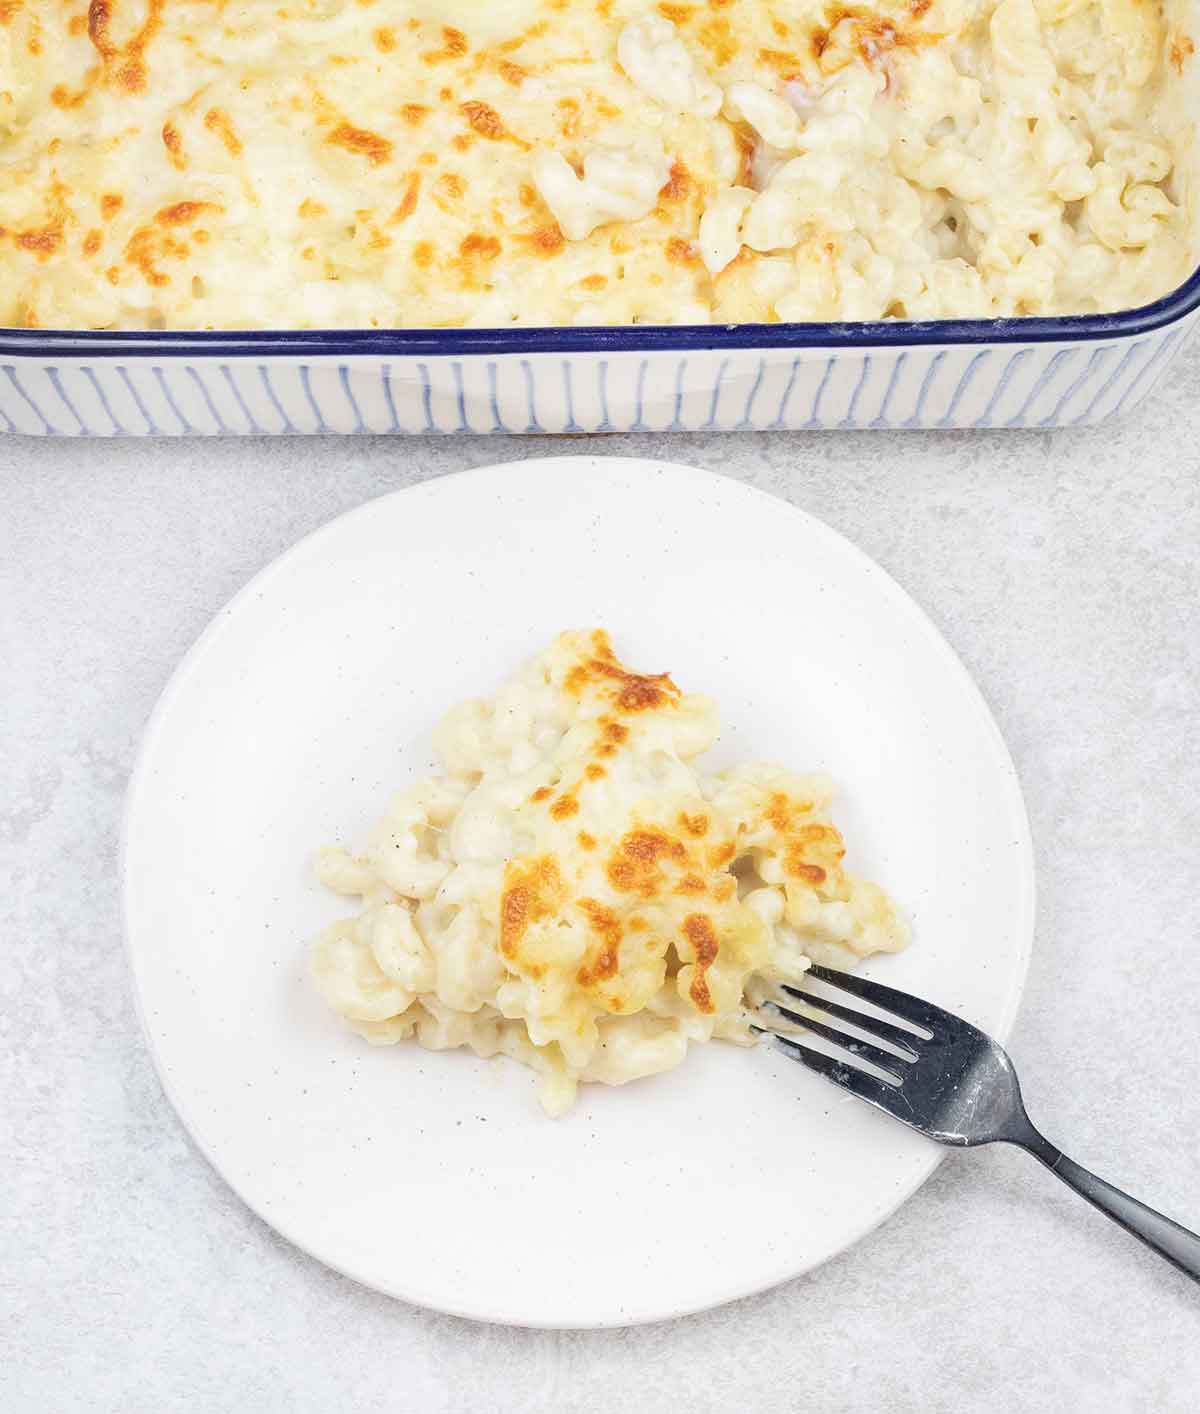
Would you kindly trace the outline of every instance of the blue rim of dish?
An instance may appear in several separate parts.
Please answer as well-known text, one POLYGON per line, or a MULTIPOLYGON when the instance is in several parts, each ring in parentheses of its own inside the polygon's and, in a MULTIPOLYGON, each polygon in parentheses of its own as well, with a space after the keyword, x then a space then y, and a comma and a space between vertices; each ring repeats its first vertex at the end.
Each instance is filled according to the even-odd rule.
POLYGON ((545 327, 232 331, 75 331, 0 329, 0 357, 110 357, 152 354, 157 357, 341 356, 443 356, 523 354, 547 352, 603 353, 732 349, 867 348, 895 346, 997 344, 1112 340, 1150 333, 1182 320, 1200 307, 1200 271, 1199 267, 1186 282, 1165 297, 1135 309, 1111 314, 972 320, 749 324, 685 326, 654 325, 545 327))

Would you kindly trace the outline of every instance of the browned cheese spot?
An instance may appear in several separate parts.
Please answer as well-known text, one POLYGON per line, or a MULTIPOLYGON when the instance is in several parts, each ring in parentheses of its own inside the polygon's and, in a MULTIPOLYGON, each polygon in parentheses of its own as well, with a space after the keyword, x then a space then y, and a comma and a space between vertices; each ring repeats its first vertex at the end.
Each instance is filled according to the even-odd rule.
POLYGON ((124 45, 117 45, 111 34, 114 8, 112 0, 90 0, 87 22, 88 37, 103 61, 105 76, 127 92, 133 94, 144 92, 147 87, 148 71, 145 51, 161 29, 165 0, 148 0, 145 17, 140 27, 124 45))
POLYGON ((493 236, 487 236, 477 230, 472 230, 471 234, 459 243, 458 252, 467 265, 478 260, 495 260, 500 254, 500 241, 493 236))
POLYGON ((549 812, 552 818, 559 821, 569 818, 578 813, 580 808, 578 800, 574 795, 566 793, 561 796, 551 805, 549 812))
POLYGON ((590 929, 601 937, 599 948, 593 951, 588 960, 578 971, 577 980, 581 986, 586 986, 612 978, 618 972, 621 925, 615 912, 591 898, 582 898, 577 901, 577 906, 588 919, 590 929))
POLYGON ((500 950, 509 960, 514 959, 529 926, 554 915, 565 901, 566 889, 556 861, 552 855, 542 855, 534 858, 510 861, 505 867, 500 910, 500 950))
POLYGON ((460 58, 468 52, 468 42, 466 36, 458 29, 447 26, 442 29, 443 47, 439 50, 426 51, 421 56, 425 63, 432 65, 460 58))
POLYGON ((149 285, 158 288, 170 284, 170 277, 157 267, 156 262, 162 252, 158 239, 158 233, 151 227, 144 226, 136 229, 127 242, 124 253, 125 260, 139 269, 149 285))
POLYGON ((532 233, 520 237, 521 242, 528 246, 534 254, 544 257, 552 257, 557 255, 565 248, 566 239, 557 222, 551 222, 535 229, 532 233))
POLYGON ((60 84, 53 87, 50 93, 50 100, 53 106, 67 110, 80 107, 86 100, 90 91, 87 87, 73 94, 66 86, 60 84))
POLYGON ((154 224, 139 227, 130 235, 124 250, 124 260, 138 269, 149 285, 157 288, 168 285, 171 278, 158 267, 163 259, 183 259, 190 252, 187 244, 171 235, 172 231, 191 224, 206 211, 219 212, 224 210, 219 204, 206 201, 182 201, 159 209, 154 215, 154 224))
POLYGON ((580 106, 577 100, 570 98, 564 98, 559 100, 556 106, 558 113, 558 126, 560 134, 565 138, 572 138, 577 134, 580 120, 580 106))
POLYGON ((660 862, 668 859, 677 864, 686 863, 686 851, 682 843, 658 829, 644 828, 633 830, 625 834, 606 862, 607 877, 614 888, 623 892, 633 892, 649 899, 659 892, 666 879, 660 862))
POLYGON ((227 111, 219 107, 214 107, 209 109, 205 115, 204 122, 206 129, 219 138, 229 155, 236 157, 243 153, 243 145, 235 129, 231 118, 227 111))
POLYGON ((692 188, 692 180, 688 169, 682 159, 676 158, 672 165, 668 180, 659 192, 660 199, 666 202, 676 202, 685 199, 688 195, 692 188))
POLYGON ((365 157, 371 166, 378 166, 390 160, 393 148, 391 141, 369 130, 358 127, 346 121, 340 121, 326 139, 330 144, 365 157))
POLYGON ((391 224, 399 224, 411 216, 416 209, 418 203, 421 180, 420 173, 415 172, 410 175, 402 198, 389 219, 391 224))
POLYGON ((733 843, 727 842, 708 849, 707 858, 710 869, 717 871, 725 868, 732 862, 736 855, 736 847, 733 843))
POLYGON ((732 35, 730 22, 722 16, 708 21, 696 31, 698 40, 709 52, 716 66, 725 66, 736 56, 738 46, 732 35))
POLYGON ((469 100, 459 104, 459 110, 474 133, 484 139, 492 141, 509 140, 527 151, 530 145, 508 131, 496 109, 485 102, 478 100, 469 100))
POLYGON ((781 792, 771 793, 765 813, 766 820, 776 829, 785 833, 790 827, 792 816, 791 806, 787 795, 781 792))
POLYGON ((719 944, 712 920, 705 914, 689 914, 683 919, 682 930, 695 955, 695 972, 689 988, 689 995, 699 1011, 710 1014, 715 1008, 707 982, 707 971, 718 955, 719 944))
MULTIPOLYGON (((833 33, 844 22, 850 22, 851 43, 862 62, 868 66, 879 59, 882 53, 895 48, 915 49, 937 44, 943 36, 925 31, 906 31, 897 27, 896 23, 861 6, 843 5, 833 10, 825 27, 812 30, 810 37, 810 46, 813 56, 820 60, 830 45, 833 33)), ((923 7, 915 10, 910 4, 910 12, 916 19, 924 14, 933 0, 914 0, 923 7)))
POLYGON ((793 831, 787 838, 783 864, 785 873, 814 886, 824 883, 829 875, 827 869, 809 858, 809 853, 815 849, 829 862, 837 863, 845 855, 840 833, 832 826, 812 823, 793 831))
POLYGON ((15 243, 18 248, 36 254, 41 261, 47 259, 59 250, 64 240, 64 223, 60 216, 42 227, 22 231, 16 234, 15 243))
POLYGON ((666 242, 665 253, 668 261, 679 264, 696 264, 699 260, 699 253, 689 241, 679 237, 672 237, 666 242))
POLYGON ((160 209, 154 218, 157 223, 165 227, 176 227, 189 224, 205 211, 221 212, 223 209, 219 204, 207 201, 191 201, 185 200, 160 209))
POLYGON ((106 62, 115 57, 117 50, 109 35, 112 14, 110 0, 90 0, 87 17, 87 28, 89 39, 100 55, 106 62))
POLYGON ((775 70, 783 80, 795 78, 802 74, 803 70, 799 56, 789 52, 770 48, 760 48, 757 57, 760 63, 775 70))
POLYGON ((679 698, 680 692, 668 674, 647 675, 628 672, 616 659, 606 633, 599 629, 592 634, 594 655, 573 667, 564 679, 564 690, 578 696, 588 684, 607 684, 612 686, 616 703, 620 710, 630 713, 652 710, 671 704, 679 698))
POLYGON ((182 137, 175 125, 169 121, 163 125, 161 134, 163 143, 168 155, 168 159, 176 170, 185 170, 187 166, 187 161, 183 151, 182 137))

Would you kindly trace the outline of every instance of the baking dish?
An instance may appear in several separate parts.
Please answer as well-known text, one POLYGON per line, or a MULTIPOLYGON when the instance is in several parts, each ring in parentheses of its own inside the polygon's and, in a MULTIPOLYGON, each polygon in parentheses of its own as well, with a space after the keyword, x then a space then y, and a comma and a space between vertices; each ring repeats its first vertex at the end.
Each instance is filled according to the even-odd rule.
MULTIPOLYGON (((1120 417, 1143 401, 1187 342, 1200 316, 1200 147, 1194 136, 1200 106, 1200 60, 1175 65, 1161 112, 1165 131, 1178 155, 1178 194, 1191 228, 1193 275, 1170 294, 1141 308, 1109 314, 960 321, 743 325, 224 332, 89 332, 0 329, 0 432, 71 436, 358 433, 576 433, 843 428, 1051 427, 1093 424, 1120 417)), ((1181 35, 1194 24, 1194 0, 1168 0, 1163 10, 1181 35)))
POLYGON ((1128 413, 1146 397, 1193 332, 1200 310, 1200 268, 1170 296, 1140 309, 1108 315, 1009 320, 677 327, 214 333, 0 331, 0 429, 11 433, 70 436, 359 433, 519 433, 1063 426, 1094 424, 1128 413))

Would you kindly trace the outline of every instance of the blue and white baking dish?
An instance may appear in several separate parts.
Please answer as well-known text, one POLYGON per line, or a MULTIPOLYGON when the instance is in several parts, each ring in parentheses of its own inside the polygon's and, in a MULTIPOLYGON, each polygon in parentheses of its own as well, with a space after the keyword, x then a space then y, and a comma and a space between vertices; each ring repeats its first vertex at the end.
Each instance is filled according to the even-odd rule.
POLYGON ((1100 423, 1128 413, 1146 397, 1192 333, 1200 316, 1200 268, 1182 287, 1151 305, 1118 314, 1008 320, 671 327, 208 333, 0 331, 0 430, 20 434, 79 436, 358 433, 585 433, 589 432, 1068 426, 1100 423))

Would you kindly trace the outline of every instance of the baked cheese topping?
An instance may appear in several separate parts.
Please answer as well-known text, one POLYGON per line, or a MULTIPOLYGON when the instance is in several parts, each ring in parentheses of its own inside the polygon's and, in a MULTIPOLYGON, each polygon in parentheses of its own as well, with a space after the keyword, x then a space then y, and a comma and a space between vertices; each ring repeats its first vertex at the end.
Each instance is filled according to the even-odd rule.
POLYGON ((682 693, 669 676, 634 674, 620 663, 603 631, 565 633, 488 701, 471 701, 450 712, 435 737, 447 774, 399 792, 364 851, 324 850, 317 874, 329 887, 361 899, 361 912, 332 925, 315 944, 311 968, 326 999, 368 1042, 387 1044, 411 1038, 432 1049, 466 1046, 482 1056, 504 1053, 539 1071, 545 1109, 556 1115, 572 1104, 579 1081, 617 1084, 677 1066, 693 1041, 752 1041, 745 1003, 772 979, 799 979, 813 958, 846 967, 867 954, 901 948, 908 934, 883 890, 846 872, 842 838, 829 818, 830 783, 762 762, 707 776, 693 762, 717 736, 717 711, 710 699, 682 693))
POLYGON ((0 320, 28 327, 147 329, 480 326, 723 322, 1045 314, 1129 308, 1171 290, 1192 263, 1177 130, 1160 117, 1164 87, 1193 63, 1193 42, 1154 0, 881 0, 872 6, 811 0, 502 0, 285 0, 274 6, 235 0, 0 0, 0 320))

